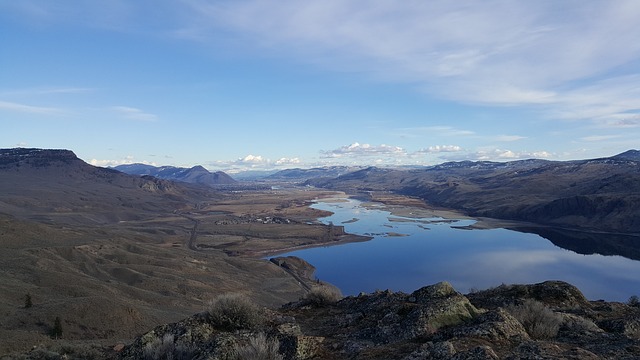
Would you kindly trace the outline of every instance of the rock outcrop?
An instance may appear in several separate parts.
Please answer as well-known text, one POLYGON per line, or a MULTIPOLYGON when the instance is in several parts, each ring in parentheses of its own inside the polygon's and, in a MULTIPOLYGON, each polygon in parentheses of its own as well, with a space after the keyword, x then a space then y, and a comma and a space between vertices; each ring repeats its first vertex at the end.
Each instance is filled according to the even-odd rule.
POLYGON ((262 335, 277 345, 279 356, 284 359, 556 359, 636 359, 640 357, 640 308, 620 303, 594 302, 587 301, 577 288, 564 282, 550 281, 539 284, 503 286, 463 296, 445 282, 421 288, 410 294, 399 292, 384 291, 347 297, 333 304, 318 306, 303 300, 289 304, 278 310, 265 310, 265 323, 254 328, 229 332, 215 327, 207 313, 197 314, 178 323, 160 326, 138 338, 118 354, 119 359, 142 359, 149 344, 163 338, 173 340, 173 358, 214 359, 233 359, 235 350, 262 335), (562 321, 558 333, 544 340, 537 340, 528 333, 529 329, 509 309, 528 300, 534 300, 542 304, 545 310, 562 321))

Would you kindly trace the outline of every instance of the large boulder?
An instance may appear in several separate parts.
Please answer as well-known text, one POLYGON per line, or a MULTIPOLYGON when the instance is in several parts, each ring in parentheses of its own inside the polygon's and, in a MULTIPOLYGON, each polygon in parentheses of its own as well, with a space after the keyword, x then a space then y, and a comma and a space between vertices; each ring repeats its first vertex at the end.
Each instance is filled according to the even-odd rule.
POLYGON ((578 288, 568 283, 561 281, 546 281, 541 283, 524 285, 519 284, 513 285, 501 285, 495 288, 471 293, 466 295, 474 306, 488 309, 492 309, 516 303, 519 303, 526 299, 531 299, 539 301, 550 307, 561 308, 583 307, 587 309, 591 305, 578 288))

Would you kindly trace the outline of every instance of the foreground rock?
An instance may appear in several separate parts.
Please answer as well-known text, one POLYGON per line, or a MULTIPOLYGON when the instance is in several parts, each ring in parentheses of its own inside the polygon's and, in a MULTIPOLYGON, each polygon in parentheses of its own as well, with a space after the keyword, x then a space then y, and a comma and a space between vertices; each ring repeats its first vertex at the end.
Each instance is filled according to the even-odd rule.
POLYGON ((303 299, 277 310, 261 310, 262 322, 246 327, 221 327, 210 313, 197 314, 177 323, 159 326, 140 337, 111 357, 122 359, 152 358, 157 359, 231 359, 242 358, 237 352, 259 345, 263 352, 258 358, 275 359, 556 359, 640 359, 640 307, 601 301, 587 301, 577 288, 563 282, 552 281, 531 285, 506 285, 464 296, 456 291, 446 282, 424 287, 410 294, 386 291, 347 297, 337 302, 327 303, 303 299))

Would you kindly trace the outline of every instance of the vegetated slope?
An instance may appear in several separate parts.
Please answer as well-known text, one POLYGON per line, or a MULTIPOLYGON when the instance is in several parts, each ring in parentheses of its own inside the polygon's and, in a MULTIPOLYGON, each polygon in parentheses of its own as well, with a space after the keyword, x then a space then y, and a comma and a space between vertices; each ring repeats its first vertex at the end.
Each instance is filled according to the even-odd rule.
POLYGON ((276 266, 260 260, 228 257, 222 249, 196 253, 187 246, 194 224, 189 213, 204 203, 216 203, 224 196, 209 187, 125 174, 112 169, 98 168, 85 163, 68 150, 14 149, 0 149, 0 303, 1 321, 0 326, 0 356, 12 351, 31 348, 35 344, 51 342, 49 333, 57 316, 62 320, 63 338, 69 340, 102 340, 112 344, 158 324, 177 320, 202 309, 211 297, 228 291, 252 294, 259 303, 277 305, 297 298, 302 291, 295 280, 276 266), (25 309, 25 297, 29 293, 33 306, 25 309))
POLYGON ((162 179, 191 183, 209 185, 232 184, 237 182, 227 174, 221 171, 212 173, 201 166, 195 166, 191 168, 184 168, 169 166, 158 167, 142 164, 130 164, 126 165, 120 165, 113 168, 117 170, 132 175, 148 175, 162 179))
POLYGON ((312 185, 355 192, 370 191, 391 191, 420 198, 433 205, 461 210, 472 216, 527 221, 558 226, 624 233, 640 233, 640 152, 632 150, 619 155, 607 158, 562 162, 558 161, 528 160, 501 163, 493 162, 457 162, 447 163, 419 170, 399 170, 368 168, 332 179, 315 179, 308 182, 312 185))

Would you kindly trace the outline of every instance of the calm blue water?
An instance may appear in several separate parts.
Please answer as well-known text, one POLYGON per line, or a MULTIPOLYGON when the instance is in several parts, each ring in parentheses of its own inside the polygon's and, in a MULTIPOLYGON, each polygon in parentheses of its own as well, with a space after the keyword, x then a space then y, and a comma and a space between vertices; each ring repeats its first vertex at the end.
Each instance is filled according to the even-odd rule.
POLYGON ((640 262, 619 256, 582 255, 558 247, 540 236, 503 229, 481 230, 464 230, 450 227, 472 224, 472 220, 463 220, 452 223, 425 223, 428 219, 413 219, 394 216, 382 209, 364 209, 358 200, 335 203, 316 203, 314 208, 330 211, 335 214, 319 220, 325 223, 343 225, 348 233, 375 236, 371 241, 299 250, 281 256, 299 256, 317 267, 316 277, 339 287, 345 295, 388 289, 407 292, 444 280, 449 281, 459 292, 466 293, 473 289, 483 289, 505 283, 534 283, 549 280, 562 280, 574 284, 591 300, 602 299, 613 301, 626 301, 631 295, 640 294, 640 262), (406 222, 391 222, 390 218, 410 220, 406 222), (387 233, 400 233, 408 236, 388 236, 387 233), (346 223, 356 217, 358 221, 346 223))

